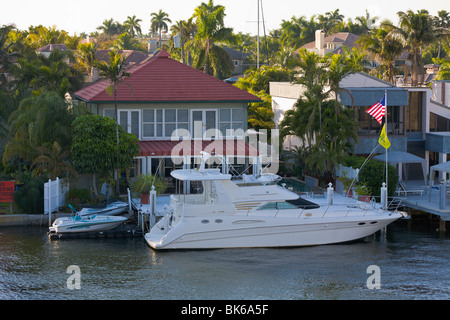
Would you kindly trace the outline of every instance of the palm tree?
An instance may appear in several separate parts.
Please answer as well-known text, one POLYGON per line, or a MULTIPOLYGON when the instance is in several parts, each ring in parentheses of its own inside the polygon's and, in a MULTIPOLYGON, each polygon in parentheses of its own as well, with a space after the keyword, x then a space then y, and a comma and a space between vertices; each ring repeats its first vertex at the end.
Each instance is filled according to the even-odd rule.
POLYGON ((233 67, 231 58, 225 50, 216 44, 219 42, 232 42, 234 38, 233 35, 232 28, 224 28, 225 7, 220 5, 214 5, 213 0, 209 0, 207 4, 203 3, 194 10, 194 15, 198 29, 197 28, 196 41, 199 49, 194 63, 194 67, 199 68, 204 67, 204 73, 211 74, 218 78, 222 72, 222 74, 230 73, 233 67))
POLYGON ((140 46, 139 42, 130 34, 128 33, 122 33, 117 39, 114 43, 114 47, 115 49, 124 50, 140 50, 140 46))
POLYGON ((91 42, 90 43, 86 43, 78 45, 78 50, 76 54, 76 57, 80 65, 82 66, 86 73, 88 73, 91 77, 93 74, 93 69, 95 64, 96 58, 97 45, 95 43, 91 42))
MULTIPOLYGON (((305 96, 309 102, 311 102, 315 109, 314 109, 313 113, 318 113, 319 125, 319 129, 321 129, 322 119, 322 113, 321 108, 322 102, 328 98, 330 92, 325 92, 324 89, 325 83, 327 82, 325 66, 321 57, 314 52, 308 52, 305 48, 299 49, 299 55, 298 66, 301 70, 301 74, 296 78, 296 82, 305 86, 306 87, 305 96)), ((312 124, 311 121, 307 127, 312 128, 312 124)))
POLYGON ((365 34, 369 33, 368 32, 374 28, 377 19, 378 21, 379 17, 375 16, 376 17, 371 17, 370 14, 366 8, 365 12, 366 12, 365 16, 359 16, 355 18, 359 23, 362 29, 362 33, 365 34))
MULTIPOLYGON (((4 26, 0 27, 0 66, 7 71, 9 71, 10 66, 13 64, 11 59, 16 56, 19 54, 13 49, 17 46, 16 42, 12 41, 9 36, 10 32, 16 28, 12 25, 4 26)), ((2 72, 0 75, 0 85, 7 83, 5 73, 2 72)))
POLYGON ((189 64, 187 65, 192 65, 191 53, 193 45, 192 41, 197 31, 197 27, 192 17, 187 20, 181 20, 171 26, 171 37, 173 42, 173 35, 180 35, 181 39, 181 45, 185 45, 184 46, 181 51, 181 58, 183 62, 189 64), (186 57, 186 52, 187 50, 187 60, 186 57))
POLYGON ((65 150, 55 141, 53 144, 47 143, 42 146, 38 147, 39 156, 34 159, 30 169, 36 168, 41 171, 41 175, 46 173, 46 178, 54 180, 58 177, 61 178, 66 177, 77 178, 78 174, 75 170, 70 163, 69 159, 70 153, 70 149, 65 150))
POLYGON ((341 88, 340 85, 341 81, 346 77, 362 69, 362 66, 358 64, 363 62, 363 56, 355 51, 346 50, 343 55, 339 54, 335 54, 332 56, 327 58, 327 63, 328 63, 326 75, 330 87, 329 92, 333 92, 335 97, 335 118, 337 123, 340 112, 340 105, 338 99, 340 92, 344 90, 351 96, 349 89, 341 88))
POLYGON ((19 108, 12 113, 9 119, 11 139, 7 143, 3 157, 3 161, 6 162, 11 158, 18 157, 24 160, 33 161, 38 154, 38 148, 47 143, 53 144, 55 142, 65 150, 70 146, 71 138, 71 124, 74 118, 68 111, 64 99, 54 92, 46 92, 37 96, 31 96, 21 101, 19 108))
POLYGON ((110 19, 105 19, 102 24, 98 28, 97 26, 97 30, 101 31, 106 34, 106 35, 111 36, 122 33, 123 26, 122 26, 112 18, 110 19))
POLYGON ((152 33, 159 31, 159 48, 161 48, 161 36, 162 30, 168 31, 168 27, 167 23, 171 23, 172 21, 168 18, 168 14, 160 9, 158 13, 151 13, 152 18, 151 21, 151 29, 152 33))
MULTIPOLYGON (((117 164, 119 160, 119 130, 118 125, 119 117, 117 105, 117 86, 123 82, 126 83, 125 78, 131 75, 125 71, 125 59, 116 50, 112 50, 108 52, 110 56, 109 63, 103 61, 100 63, 95 63, 100 72, 100 75, 106 78, 111 84, 107 89, 108 93, 114 93, 114 100, 116 120, 116 136, 117 164)), ((116 191, 119 195, 119 176, 116 168, 116 191)))
POLYGON ((367 34, 361 35, 357 42, 357 43, 361 45, 364 51, 376 61, 379 65, 372 70, 371 73, 380 72, 384 80, 389 82, 395 85, 395 61, 404 50, 401 42, 395 38, 390 36, 389 33, 390 27, 387 27, 387 23, 385 20, 380 27, 372 30, 367 34))
POLYGON ((140 25, 140 22, 142 22, 142 20, 136 18, 136 15, 133 15, 133 17, 128 16, 126 21, 123 24, 123 25, 127 32, 131 34, 132 38, 134 38, 136 34, 141 35, 142 33, 140 25))
POLYGON ((447 10, 441 10, 439 11, 438 12, 438 16, 434 17, 434 18, 433 22, 436 33, 436 35, 439 41, 437 58, 439 59, 441 56, 442 39, 448 39, 449 36, 450 20, 449 12, 445 11, 447 10))
POLYGON ((391 29, 390 35, 400 40, 404 46, 410 50, 410 59, 412 63, 411 68, 411 85, 416 86, 422 83, 424 78, 424 71, 422 57, 422 48, 427 45, 430 44, 436 40, 436 38, 433 26, 433 21, 427 10, 420 10, 415 13, 410 9, 406 12, 399 11, 397 14, 399 18, 399 27, 396 27, 391 24, 386 24, 387 27, 391 29))
POLYGON ((344 17, 343 15, 339 13, 339 8, 334 11, 327 12, 323 15, 318 15, 317 18, 318 22, 321 27, 321 28, 325 33, 325 35, 329 35, 335 26, 342 22, 344 17))

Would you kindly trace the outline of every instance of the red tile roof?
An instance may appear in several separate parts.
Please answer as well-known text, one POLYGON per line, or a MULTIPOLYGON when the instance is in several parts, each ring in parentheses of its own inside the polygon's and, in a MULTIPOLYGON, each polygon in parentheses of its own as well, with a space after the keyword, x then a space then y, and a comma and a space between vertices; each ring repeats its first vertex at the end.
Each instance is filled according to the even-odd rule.
MULTIPOLYGON (((335 42, 343 42, 343 45, 347 46, 349 48, 353 48, 356 44, 357 39, 358 40, 359 36, 352 33, 346 32, 341 32, 328 36, 324 38, 324 47, 326 47, 326 43, 335 42)), ((302 46, 302 48, 311 49, 315 48, 315 41, 312 41, 302 46)))
POLYGON ((228 155, 251 156, 258 156, 258 150, 252 147, 243 140, 215 140, 211 141, 199 140, 183 140, 179 141, 163 140, 157 140, 155 141, 139 141, 140 151, 140 156, 182 156, 186 155, 197 156, 201 156, 200 151, 204 151, 212 155, 228 155))
POLYGON ((62 51, 69 51, 69 50, 65 44, 50 44, 46 45, 35 50, 38 52, 52 52, 56 49, 58 49, 62 51))
MULTIPOLYGON (((154 57, 135 66, 129 69, 130 76, 124 80, 129 84, 122 83, 118 86, 117 97, 117 102, 257 102, 261 101, 259 98, 247 92, 170 58, 170 54, 163 50, 154 57)), ((106 89, 110 84, 108 80, 103 80, 97 82, 74 93, 75 97, 85 101, 98 103, 114 101, 114 97, 106 92, 106 89)))

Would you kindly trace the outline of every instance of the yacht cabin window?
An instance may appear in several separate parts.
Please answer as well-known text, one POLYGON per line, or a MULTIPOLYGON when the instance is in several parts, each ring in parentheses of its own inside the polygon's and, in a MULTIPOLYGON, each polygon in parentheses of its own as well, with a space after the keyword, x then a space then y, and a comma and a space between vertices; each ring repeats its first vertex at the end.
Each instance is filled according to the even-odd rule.
POLYGON ((271 210, 290 209, 296 209, 298 208, 294 205, 290 203, 286 202, 270 202, 265 204, 256 210, 271 210))

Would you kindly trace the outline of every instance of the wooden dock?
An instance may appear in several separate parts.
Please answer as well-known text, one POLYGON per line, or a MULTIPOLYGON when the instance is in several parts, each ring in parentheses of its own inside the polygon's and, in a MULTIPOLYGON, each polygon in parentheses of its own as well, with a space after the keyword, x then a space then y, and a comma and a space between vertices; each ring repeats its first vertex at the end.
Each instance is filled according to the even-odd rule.
POLYGON ((72 233, 62 233, 48 232, 47 234, 50 240, 75 239, 82 239, 89 238, 93 239, 98 238, 117 238, 142 237, 143 235, 142 229, 136 224, 123 224, 114 229, 110 230, 94 232, 72 233))

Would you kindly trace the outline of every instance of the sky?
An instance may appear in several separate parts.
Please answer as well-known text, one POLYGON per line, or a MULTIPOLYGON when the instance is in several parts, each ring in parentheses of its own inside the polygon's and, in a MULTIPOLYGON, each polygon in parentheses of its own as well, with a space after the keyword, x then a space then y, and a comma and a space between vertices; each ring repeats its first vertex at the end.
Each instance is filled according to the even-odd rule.
MULTIPOLYGON (((136 15, 141 21, 142 32, 147 33, 150 27, 150 14, 161 9, 168 14, 171 21, 186 20, 192 16, 195 7, 209 0, 168 0, 164 1, 138 0, 80 0, 65 2, 58 0, 15 0, 2 3, 0 13, 0 25, 14 23, 20 30, 25 30, 32 25, 36 26, 41 24, 47 27, 55 26, 59 29, 67 31, 70 35, 93 32, 106 19, 112 18, 122 23, 129 16, 136 15)), ((343 0, 338 1, 332 0, 262 0, 262 6, 264 17, 264 26, 267 34, 270 30, 279 28, 283 20, 290 20, 292 16, 304 16, 309 19, 313 14, 321 14, 339 9, 345 20, 365 15, 366 8, 371 15, 389 19, 395 23, 398 21, 396 13, 399 11, 427 9, 432 15, 437 15, 438 10, 446 10, 450 12, 450 0, 410 0, 406 1, 388 0, 365 1, 343 0)), ((257 35, 257 28, 258 12, 257 8, 258 0, 214 0, 214 4, 219 4, 225 6, 225 26, 234 28, 234 32, 249 33, 253 35, 257 35)), ((262 15, 260 11, 260 34, 263 35, 262 15)))

